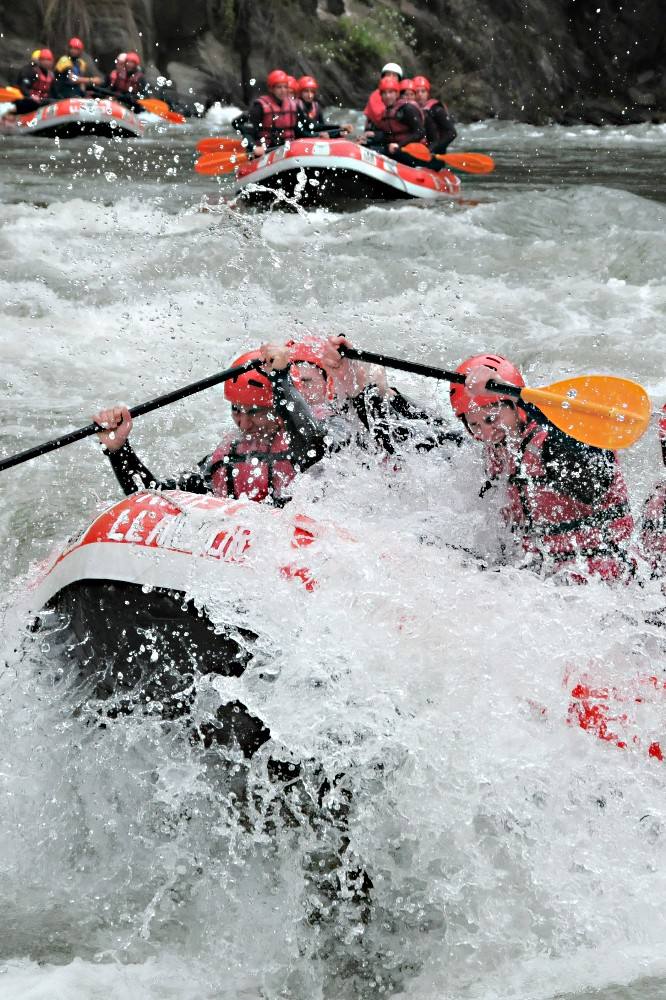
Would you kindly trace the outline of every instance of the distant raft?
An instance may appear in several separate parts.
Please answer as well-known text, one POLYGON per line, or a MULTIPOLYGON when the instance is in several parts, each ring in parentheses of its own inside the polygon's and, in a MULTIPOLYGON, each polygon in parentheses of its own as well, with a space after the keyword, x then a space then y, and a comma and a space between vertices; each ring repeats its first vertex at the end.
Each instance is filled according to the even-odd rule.
POLYGON ((302 205, 315 206, 331 206, 342 202, 407 199, 450 201, 460 198, 461 185, 460 178, 447 168, 437 172, 424 167, 405 166, 388 157, 348 140, 325 140, 299 139, 273 149, 260 158, 240 165, 237 170, 237 194, 245 201, 257 204, 273 204, 280 192, 302 205))
POLYGON ((133 111, 113 99, 81 98, 70 98, 46 105, 30 113, 0 120, 0 131, 6 134, 66 139, 84 135, 94 135, 108 137, 141 137, 144 132, 144 126, 133 111))

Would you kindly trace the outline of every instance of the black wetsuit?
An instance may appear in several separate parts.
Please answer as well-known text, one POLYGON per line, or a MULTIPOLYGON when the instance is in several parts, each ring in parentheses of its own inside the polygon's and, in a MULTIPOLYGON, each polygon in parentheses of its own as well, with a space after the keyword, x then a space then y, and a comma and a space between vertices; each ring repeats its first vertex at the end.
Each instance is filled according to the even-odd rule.
POLYGON ((448 109, 439 102, 428 109, 424 109, 426 132, 428 143, 433 154, 444 154, 457 135, 453 118, 449 114, 448 109))
POLYGON ((42 79, 38 67, 31 63, 22 68, 16 80, 16 85, 21 91, 24 96, 12 102, 15 106, 17 114, 27 114, 53 101, 53 81, 52 81, 49 95, 41 99, 35 99, 32 95, 32 91, 36 83, 42 79))
MULTIPOLYGON (((276 412, 282 419, 286 434, 290 440, 288 460, 301 472, 305 471, 321 459, 328 450, 326 425, 316 420, 309 406, 294 387, 287 369, 271 373, 276 412)), ((127 495, 142 489, 181 490, 199 494, 213 493, 212 478, 216 468, 211 462, 211 455, 199 461, 197 470, 183 473, 177 477, 161 480, 152 474, 135 453, 127 440, 119 450, 107 453, 113 469, 122 488, 127 495)), ((273 496, 273 502, 277 505, 283 505, 287 498, 273 496)), ((238 457, 244 461, 248 461, 248 453, 238 457)))

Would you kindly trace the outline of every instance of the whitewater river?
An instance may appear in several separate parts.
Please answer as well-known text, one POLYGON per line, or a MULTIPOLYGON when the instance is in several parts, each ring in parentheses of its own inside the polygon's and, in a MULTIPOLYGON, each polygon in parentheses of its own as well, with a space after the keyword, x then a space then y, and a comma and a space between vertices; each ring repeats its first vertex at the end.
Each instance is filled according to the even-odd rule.
MULTIPOLYGON (((656 1000, 666 995, 666 765, 646 756, 649 739, 666 739, 666 702, 628 703, 638 741, 625 752, 565 723, 569 698, 562 678, 587 674, 622 688, 627 676, 664 676, 666 640, 643 618, 663 601, 657 589, 565 588, 510 567, 484 573, 455 544, 492 557, 498 543, 495 519, 477 495, 483 470, 473 444, 454 455, 406 455, 399 469, 347 452, 295 486, 294 509, 349 529, 356 543, 322 557, 313 594, 229 580, 204 598, 221 621, 240 596, 263 642, 264 671, 248 669, 236 688, 297 758, 345 777, 351 791, 350 848, 375 883, 369 915, 351 901, 334 905, 330 919, 312 920, 313 833, 295 827, 274 836, 237 815, 237 775, 164 725, 137 717, 100 728, 86 715, 76 717, 50 641, 28 634, 16 606, 34 565, 120 493, 106 461, 91 440, 1 474, 0 825, 0 1000, 188 1000, 398 996, 407 1000, 564 1000, 579 995, 607 1000, 656 1000)), ((666 304, 666 127, 543 129, 483 122, 462 129, 457 146, 495 154, 497 173, 465 182, 466 205, 373 204, 358 211, 256 214, 222 205, 212 213, 198 207, 219 185, 192 172, 194 141, 211 130, 202 124, 129 142, 0 139, 0 454, 4 456, 87 422, 99 404, 135 403, 221 369, 247 347, 303 332, 345 333, 359 346, 446 366, 482 349, 505 353, 521 365, 530 385, 595 370, 638 379, 660 407, 666 398, 663 357, 666 304)), ((139 420, 132 438, 139 454, 156 473, 185 468, 210 451, 230 422, 221 391, 214 390, 139 420)), ((654 427, 622 460, 636 511, 663 470, 654 427)), ((449 413, 445 387, 398 375, 394 383, 443 414, 449 413)), ((258 766, 249 779, 257 803, 269 795, 258 766)))

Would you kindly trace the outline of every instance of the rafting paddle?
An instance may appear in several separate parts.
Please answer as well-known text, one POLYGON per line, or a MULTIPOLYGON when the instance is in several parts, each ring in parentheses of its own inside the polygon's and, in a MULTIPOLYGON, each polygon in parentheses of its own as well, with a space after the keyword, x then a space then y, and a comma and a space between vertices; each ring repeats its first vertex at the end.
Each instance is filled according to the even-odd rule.
POLYGON ((144 99, 138 99, 138 103, 148 112, 160 117, 174 124, 185 124, 188 120, 181 114, 173 111, 166 102, 158 99, 148 98, 144 99))
MULTIPOLYGON (((258 368, 264 363, 262 359, 256 359, 215 374, 133 407, 129 411, 132 417, 136 417, 148 413, 233 378, 244 372, 258 368)), ((0 472, 95 434, 105 429, 93 422, 83 427, 24 451, 0 460, 0 472)))
POLYGON ((238 165, 248 161, 251 158, 247 152, 231 152, 227 153, 216 153, 206 154, 202 156, 196 161, 194 169, 198 174, 211 175, 232 173, 238 165))
POLYGON ((200 140, 196 145, 196 151, 200 153, 235 152, 241 152, 247 150, 247 144, 238 139, 227 137, 211 137, 200 140))
POLYGON ((22 99, 24 96, 20 89, 10 86, 5 88, 0 87, 0 102, 12 102, 18 99, 22 99))
MULTIPOLYGON (((605 375, 587 375, 564 380, 541 388, 521 388, 490 380, 487 389, 534 405, 558 428, 577 440, 596 447, 614 450, 630 447, 645 433, 649 425, 651 406, 649 398, 642 386, 630 380, 605 375)), ((343 346, 339 350, 343 357, 464 385, 466 375, 427 365, 343 346)))
POLYGON ((430 162, 435 159, 444 163, 452 168, 462 172, 477 174, 487 174, 493 172, 495 168, 495 162, 491 157, 484 154, 474 153, 440 154, 434 155, 428 147, 420 143, 412 143, 402 147, 401 151, 425 162, 430 162))

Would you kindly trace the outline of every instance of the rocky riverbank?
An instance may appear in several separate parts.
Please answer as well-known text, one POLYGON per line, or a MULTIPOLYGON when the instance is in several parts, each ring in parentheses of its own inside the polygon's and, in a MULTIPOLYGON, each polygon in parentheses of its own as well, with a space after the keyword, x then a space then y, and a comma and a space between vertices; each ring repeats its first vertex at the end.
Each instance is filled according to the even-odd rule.
POLYGON ((548 0, 318 0, 190 0, 185 6, 178 0, 29 0, 3 12, 0 30, 0 83, 10 81, 34 48, 45 44, 60 53, 69 34, 81 34, 103 70, 110 70, 118 50, 138 49, 152 78, 164 77, 187 104, 217 100, 243 105, 255 93, 267 70, 276 64, 296 74, 315 73, 327 103, 361 107, 384 61, 398 60, 408 72, 424 71, 461 120, 499 117, 536 123, 585 121, 597 124, 627 124, 645 121, 666 122, 666 37, 662 29, 663 14, 659 0, 645 0, 631 10, 620 0, 548 0))

